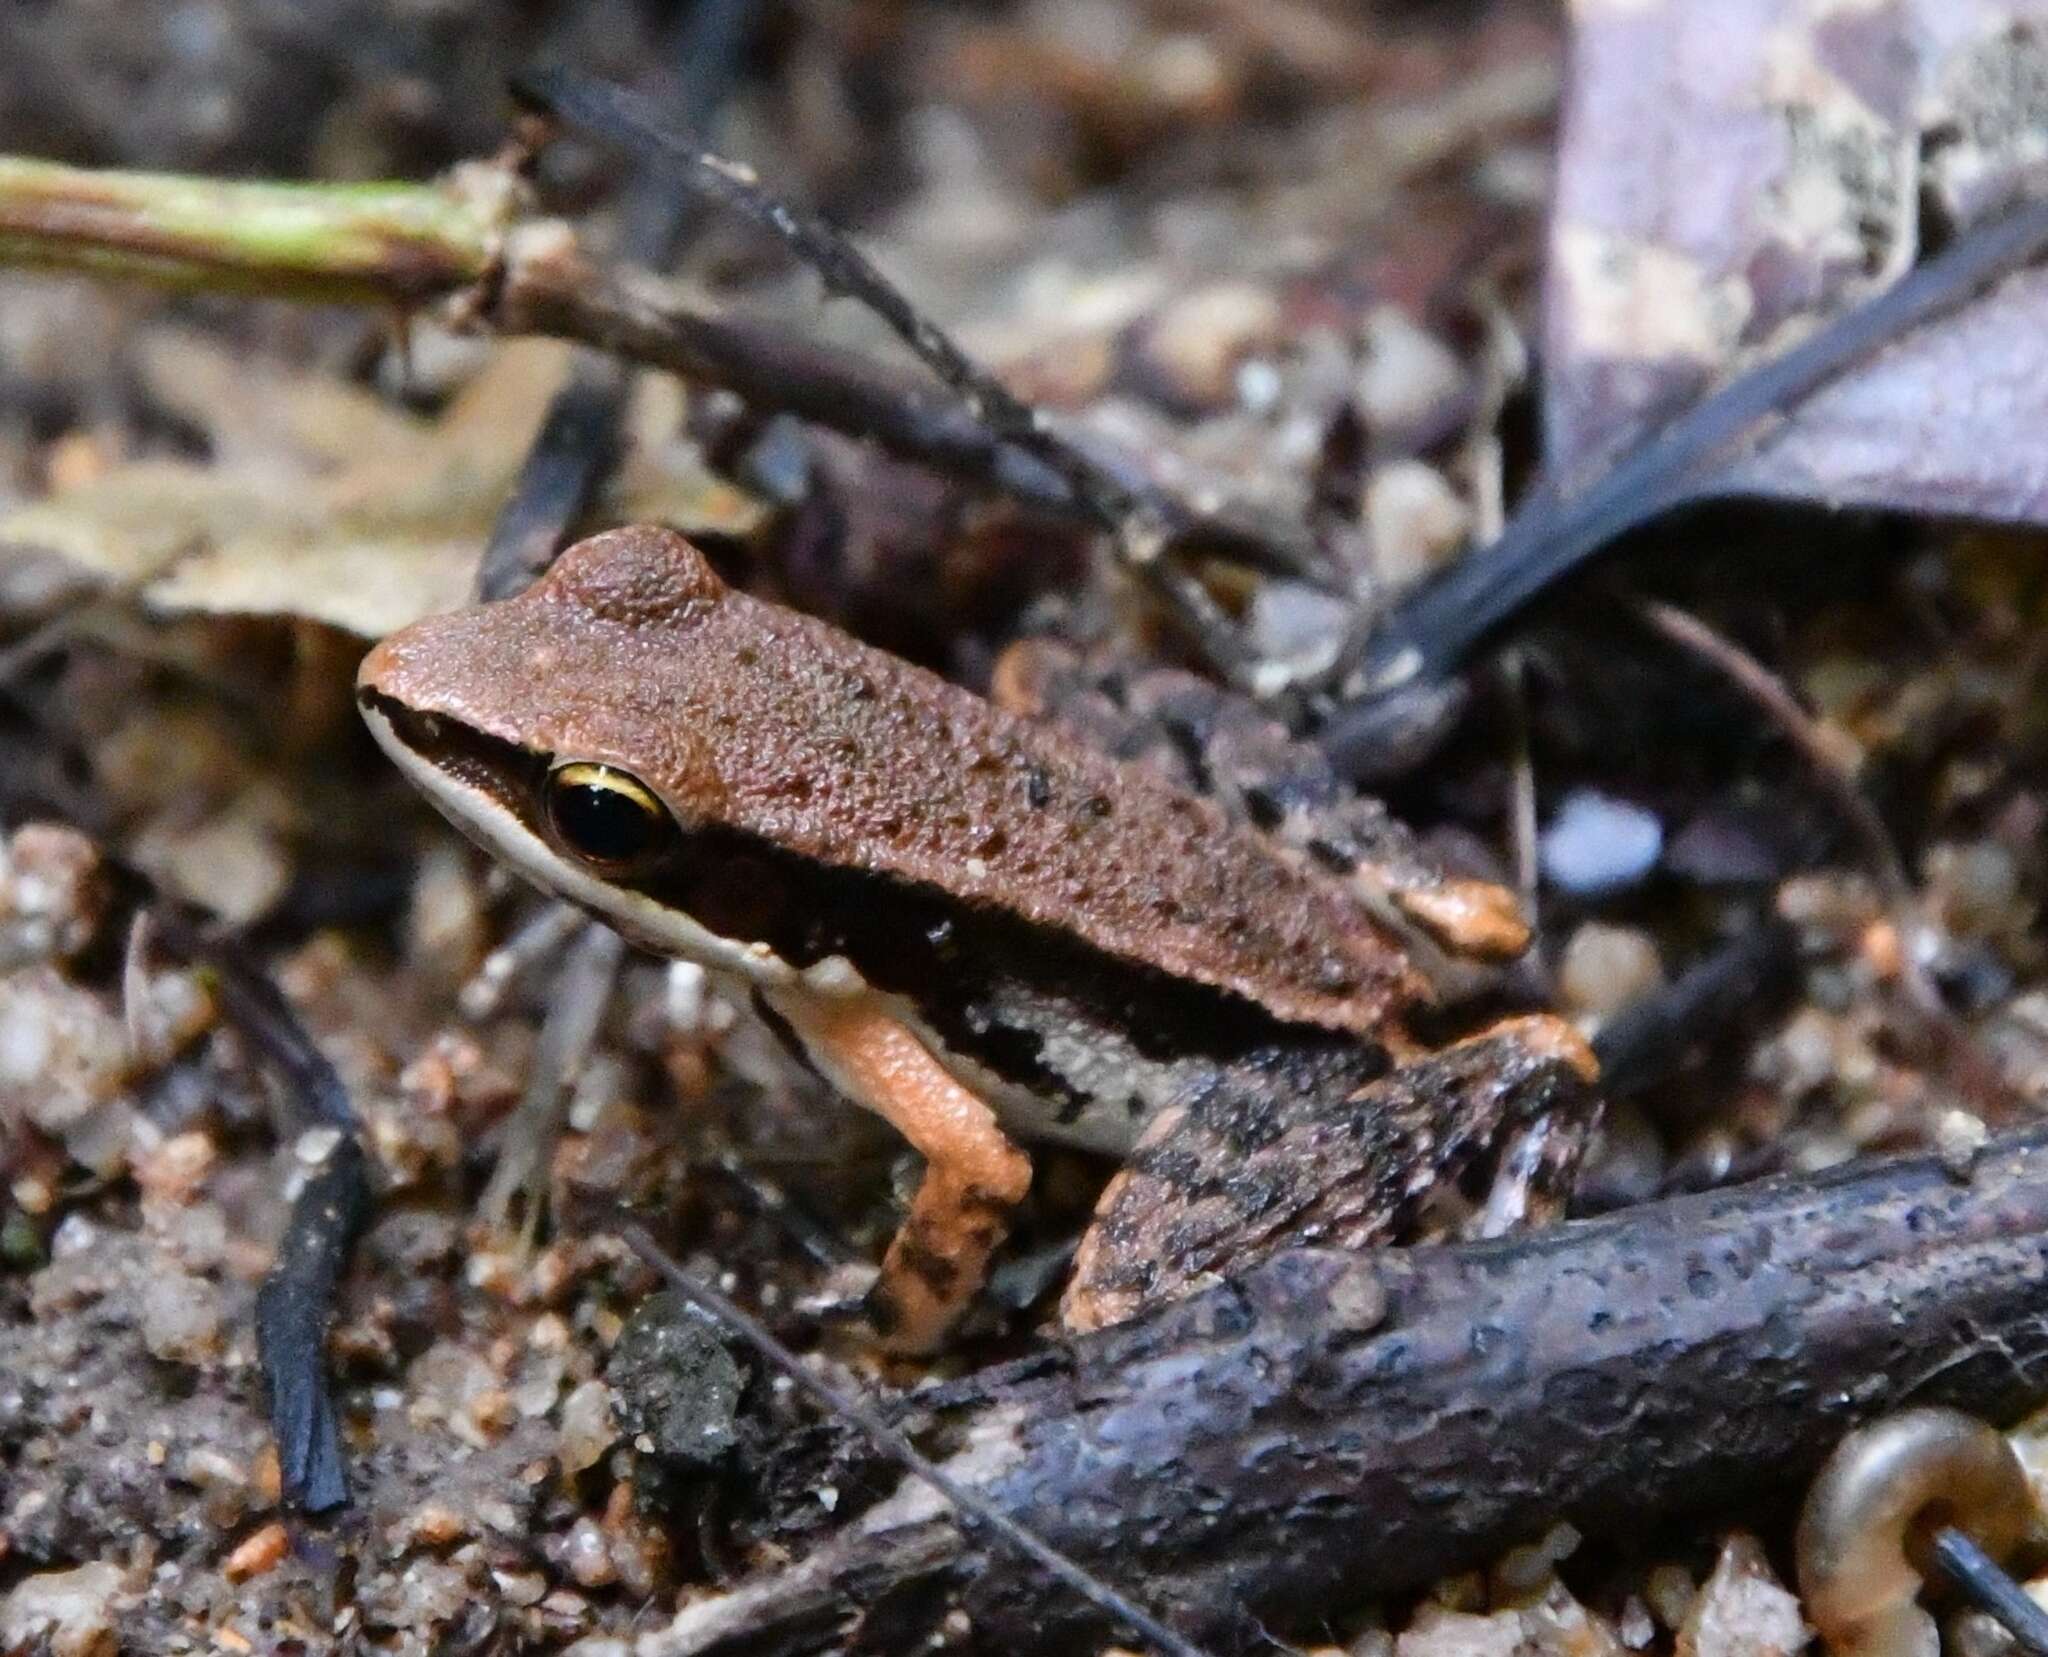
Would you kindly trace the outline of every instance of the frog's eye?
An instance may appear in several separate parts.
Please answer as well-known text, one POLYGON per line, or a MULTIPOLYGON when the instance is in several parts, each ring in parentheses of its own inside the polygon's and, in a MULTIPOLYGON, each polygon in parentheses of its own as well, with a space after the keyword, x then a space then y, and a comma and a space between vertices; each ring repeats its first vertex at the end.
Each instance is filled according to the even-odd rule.
POLYGON ((611 874, 645 864, 667 848, 676 829, 671 815, 654 794, 629 773, 598 763, 568 762, 553 768, 545 782, 545 805, 548 823, 558 844, 574 857, 611 874))

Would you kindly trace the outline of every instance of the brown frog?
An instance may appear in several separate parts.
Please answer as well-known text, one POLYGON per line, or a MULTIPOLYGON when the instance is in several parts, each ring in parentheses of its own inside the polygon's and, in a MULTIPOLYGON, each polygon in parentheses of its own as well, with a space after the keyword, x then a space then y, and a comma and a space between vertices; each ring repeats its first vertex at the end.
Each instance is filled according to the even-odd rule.
POLYGON ((1362 879, 1231 819, 1214 803, 796 613, 730 590, 693 546, 666 530, 633 527, 583 541, 521 597, 415 623, 372 650, 358 677, 363 716, 402 770, 465 832, 540 886, 587 908, 648 949, 691 960, 743 989, 833 1085, 896 1125, 927 1161, 923 1182, 885 1260, 869 1305, 884 1339, 898 1350, 930 1350, 977 1291, 1032 1173, 1016 1138, 1064 1142, 1133 1159, 1106 1192, 1064 1303, 1072 1327, 1108 1323, 1285 1235, 1356 1244, 1386 1237, 1489 1156, 1506 1161, 1509 1192, 1543 1191, 1571 1167, 1594 1063, 1569 1025, 1524 1017, 1432 1054, 1407 1029, 1433 995, 1409 934, 1498 957, 1527 937, 1498 888, 1428 876, 1362 879))

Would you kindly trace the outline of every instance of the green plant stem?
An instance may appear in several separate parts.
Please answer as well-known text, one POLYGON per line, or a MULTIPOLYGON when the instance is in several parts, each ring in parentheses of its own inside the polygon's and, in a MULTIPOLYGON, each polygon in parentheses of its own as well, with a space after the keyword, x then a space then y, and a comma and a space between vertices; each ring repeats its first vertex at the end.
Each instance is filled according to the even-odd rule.
POLYGON ((241 291, 297 300, 413 306, 476 282, 490 270, 517 204, 517 186, 506 169, 486 163, 465 167, 430 183, 310 184, 217 180, 182 175, 105 171, 0 155, 0 265, 36 265, 188 289, 241 291))

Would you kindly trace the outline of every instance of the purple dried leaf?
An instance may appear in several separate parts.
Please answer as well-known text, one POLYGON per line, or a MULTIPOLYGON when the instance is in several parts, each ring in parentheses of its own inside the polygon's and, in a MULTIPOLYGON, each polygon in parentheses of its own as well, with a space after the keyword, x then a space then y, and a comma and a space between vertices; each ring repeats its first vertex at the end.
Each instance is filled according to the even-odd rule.
MULTIPOLYGON (((1587 0, 1580 6, 1550 248, 1545 403, 1550 464, 1568 491, 1701 396, 1897 279, 1923 251, 1923 203, 1955 225, 1992 215, 2048 165, 2048 0, 1900 0, 1855 6, 1816 0, 1587 0)), ((1714 486, 1840 504, 2026 519, 2048 518, 2048 483, 2032 439, 2042 411, 2040 330, 2048 288, 2021 276, 1963 306, 1826 386, 1715 480, 1714 486)))

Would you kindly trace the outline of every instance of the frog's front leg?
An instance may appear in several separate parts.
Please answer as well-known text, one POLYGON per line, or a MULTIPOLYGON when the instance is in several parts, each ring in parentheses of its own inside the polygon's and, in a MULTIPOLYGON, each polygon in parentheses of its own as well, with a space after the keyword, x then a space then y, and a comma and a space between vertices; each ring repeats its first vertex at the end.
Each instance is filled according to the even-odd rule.
POLYGON ((932 1351, 982 1286, 990 1257, 1007 1234, 1011 1214, 1028 1190, 1032 1171, 1028 1157, 1004 1134, 991 1108, 940 1065, 920 1039, 873 997, 828 998, 779 994, 768 998, 772 1010, 787 1023, 823 1074, 852 1100, 888 1120, 927 1161, 922 1183, 888 1251, 869 1299, 871 1315, 886 1348, 903 1354, 932 1351))
POLYGON ((1161 1111, 1104 1193, 1079 1249, 1061 1313, 1070 1330, 1099 1328, 1194 1290, 1285 1246, 1368 1247, 1406 1239, 1440 1198, 1456 1196, 1476 1172, 1491 1174, 1487 1198, 1467 1225, 1483 1235, 1558 1207, 1598 1116, 1594 1056, 1570 1024, 1541 1015, 1516 1018, 1375 1077, 1366 1069, 1348 1080, 1283 1049, 1219 1075, 1186 1102, 1161 1111))

